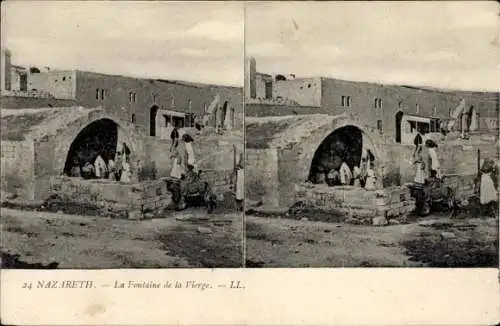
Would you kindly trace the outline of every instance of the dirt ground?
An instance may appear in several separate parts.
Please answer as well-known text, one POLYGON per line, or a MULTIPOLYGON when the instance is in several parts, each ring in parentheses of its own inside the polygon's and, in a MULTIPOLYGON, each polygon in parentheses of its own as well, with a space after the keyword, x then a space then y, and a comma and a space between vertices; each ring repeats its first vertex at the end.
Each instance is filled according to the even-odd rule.
POLYGON ((411 267, 498 267, 498 218, 468 218, 452 219, 441 216, 432 216, 407 224, 392 225, 379 227, 333 223, 286 218, 275 218, 246 215, 246 267, 411 267))
POLYGON ((51 264, 48 268, 70 268, 87 269, 118 268, 213 267, 241 267, 243 263, 242 250, 242 239, 243 225, 241 213, 225 212, 206 215, 205 209, 191 208, 181 212, 172 212, 167 216, 150 220, 134 221, 93 216, 70 215, 59 213, 1 208, 2 242, 2 262, 4 267, 25 268, 37 268, 51 264), (17 254, 20 263, 12 257, 17 254))

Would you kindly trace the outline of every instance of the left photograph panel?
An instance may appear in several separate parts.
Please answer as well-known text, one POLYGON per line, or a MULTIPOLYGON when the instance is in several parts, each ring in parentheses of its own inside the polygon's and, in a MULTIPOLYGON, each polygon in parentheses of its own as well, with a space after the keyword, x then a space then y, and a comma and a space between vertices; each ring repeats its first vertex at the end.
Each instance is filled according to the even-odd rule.
POLYGON ((25 269, 203 268, 243 268, 243 158, 244 4, 239 2, 21 2, 2 2, 1 93, 1 268, 25 269))

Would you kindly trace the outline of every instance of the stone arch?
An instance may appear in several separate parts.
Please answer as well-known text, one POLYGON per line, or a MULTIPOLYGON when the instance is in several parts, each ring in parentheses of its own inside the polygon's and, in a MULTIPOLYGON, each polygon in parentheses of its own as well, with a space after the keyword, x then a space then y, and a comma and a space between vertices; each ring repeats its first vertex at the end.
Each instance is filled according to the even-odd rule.
POLYGON ((381 150, 380 145, 383 141, 375 134, 369 133, 366 129, 351 119, 345 118, 338 118, 331 121, 331 122, 311 131, 309 136, 298 144, 296 149, 298 154, 297 169, 297 177, 303 182, 308 180, 314 157, 318 149, 325 140, 338 129, 349 126, 358 129, 362 136, 363 142, 371 151, 375 157, 376 161, 384 163, 387 159, 381 150))
POLYGON ((118 125, 112 120, 104 118, 92 122, 84 127, 72 141, 66 157, 64 169, 65 174, 69 173, 76 159, 79 166, 83 165, 87 162, 93 162, 99 154, 106 161, 115 157, 118 143, 118 125))
POLYGON ((81 133, 89 126, 98 121, 105 121, 105 124, 109 125, 116 126, 117 138, 116 144, 120 144, 124 143, 129 147, 135 158, 145 161, 144 145, 142 138, 136 128, 131 122, 119 119, 102 110, 94 111, 85 116, 73 121, 60 133, 55 137, 54 164, 53 168, 56 174, 61 174, 65 169, 66 161, 72 145, 81 133))
POLYGON ((314 180, 317 172, 320 172, 322 167, 329 167, 329 169, 339 169, 342 162, 345 162, 351 170, 356 166, 359 166, 363 152, 363 136, 361 130, 356 127, 348 125, 337 129, 328 135, 319 146, 314 153, 308 178, 308 180, 314 180), (334 163, 334 156, 342 159, 334 163))

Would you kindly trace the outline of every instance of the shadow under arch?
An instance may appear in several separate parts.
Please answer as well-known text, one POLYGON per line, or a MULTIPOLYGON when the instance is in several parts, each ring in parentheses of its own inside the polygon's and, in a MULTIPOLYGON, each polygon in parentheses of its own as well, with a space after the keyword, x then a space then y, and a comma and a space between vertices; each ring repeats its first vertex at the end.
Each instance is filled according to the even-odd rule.
POLYGON ((364 145, 371 151, 374 156, 376 161, 383 164, 386 162, 387 158, 381 150, 379 146, 382 142, 378 136, 368 133, 366 129, 350 119, 342 117, 340 117, 311 132, 307 138, 297 150, 300 152, 297 164, 298 164, 297 177, 303 182, 307 181, 310 174, 311 168, 316 151, 327 137, 337 130, 347 126, 351 126, 360 130, 362 134, 362 140, 364 145))
POLYGON ((114 159, 116 152, 118 141, 118 124, 112 120, 107 118, 102 118, 92 122, 83 128, 73 140, 66 155, 66 158, 64 166, 64 174, 68 174, 70 171, 73 164, 77 162, 81 166, 88 162, 93 163, 97 155, 101 155, 104 160, 114 159))
POLYGON ((347 125, 336 129, 329 134, 322 141, 315 151, 312 160, 309 171, 308 180, 313 181, 318 173, 326 172, 332 169, 339 169, 342 162, 345 162, 351 170, 356 166, 359 166, 363 150, 363 134, 362 130, 355 126, 351 125, 347 125), (334 159, 336 158, 341 160, 334 159))

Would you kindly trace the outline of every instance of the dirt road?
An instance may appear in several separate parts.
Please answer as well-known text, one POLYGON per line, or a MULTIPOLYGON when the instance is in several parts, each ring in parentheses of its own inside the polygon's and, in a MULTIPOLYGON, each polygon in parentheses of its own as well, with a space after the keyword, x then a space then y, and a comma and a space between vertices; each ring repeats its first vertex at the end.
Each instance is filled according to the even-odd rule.
POLYGON ((261 217, 246 215, 246 263, 247 267, 407 267, 412 266, 459 267, 498 267, 498 219, 487 218, 459 219, 450 220, 442 217, 432 216, 414 223, 380 227, 330 223, 292 219, 261 217))
POLYGON ((24 211, 2 208, 1 213, 3 264, 14 254, 20 255, 19 259, 29 264, 53 264, 60 268, 98 269, 103 268, 154 268, 177 267, 242 267, 242 216, 238 213, 224 213, 207 216, 204 209, 191 209, 181 212, 172 212, 172 215, 150 220, 136 221, 90 216, 69 215, 48 212, 24 211))

